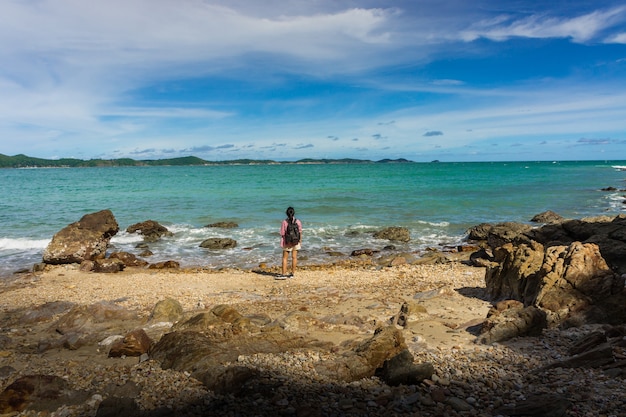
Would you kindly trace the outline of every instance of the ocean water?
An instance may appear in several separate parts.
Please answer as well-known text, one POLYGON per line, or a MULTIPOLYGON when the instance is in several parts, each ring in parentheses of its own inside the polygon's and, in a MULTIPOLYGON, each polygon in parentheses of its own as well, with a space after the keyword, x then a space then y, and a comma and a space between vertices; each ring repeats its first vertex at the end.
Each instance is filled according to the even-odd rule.
POLYGON ((302 263, 330 262, 328 250, 341 252, 348 256, 353 250, 365 248, 381 249, 390 243, 372 238, 372 232, 388 226, 409 227, 411 242, 395 245, 397 250, 419 252, 431 248, 461 243, 469 227, 484 222, 516 221, 527 222, 536 214, 550 209, 568 218, 625 213, 626 171, 613 170, 612 165, 626 165, 625 161, 586 161, 580 162, 408 163, 404 164, 318 164, 72 168, 0 169, 0 277, 7 277, 17 270, 28 268, 41 260, 43 250, 56 232, 88 213, 110 208, 120 225, 120 232, 112 238, 112 249, 136 253, 142 237, 124 232, 129 225, 150 219, 165 225, 174 235, 149 245, 154 255, 147 261, 176 260, 185 266, 253 268, 263 262, 272 265, 278 264, 280 255, 278 231, 286 208, 293 205, 304 226, 304 242, 300 258, 302 263), (238 242, 237 248, 221 251, 202 249, 198 244, 210 237, 230 237, 238 242), (204 226, 219 221, 234 221, 240 226, 235 229, 217 229, 204 226), (618 191, 601 191, 612 186, 618 191))

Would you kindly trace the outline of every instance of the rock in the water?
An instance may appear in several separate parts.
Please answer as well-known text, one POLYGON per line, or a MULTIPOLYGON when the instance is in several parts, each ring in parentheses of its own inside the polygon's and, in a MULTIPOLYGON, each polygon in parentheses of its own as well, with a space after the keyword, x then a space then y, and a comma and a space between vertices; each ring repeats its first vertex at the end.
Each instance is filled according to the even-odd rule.
POLYGON ((85 215, 78 221, 67 226, 55 234, 43 254, 43 262, 49 264, 57 264, 80 263, 86 260, 90 260, 101 259, 105 257, 106 251, 111 238, 119 231, 118 223, 110 210, 102 210, 102 211, 85 215))
POLYGON ((373 236, 378 239, 386 239, 392 241, 406 242, 410 241, 410 233, 408 228, 402 227, 389 227, 382 230, 375 232, 373 236))
POLYGON ((127 233, 138 233, 142 235, 144 240, 148 242, 153 242, 158 240, 164 236, 169 236, 173 235, 166 227, 153 220, 146 220, 146 221, 134 224, 130 226, 126 229, 127 233))
POLYGON ((233 248, 237 246, 237 242, 230 238, 210 238, 203 241, 199 246, 203 248, 216 250, 227 249, 233 248))
POLYGON ((205 226, 205 227, 210 228, 236 228, 240 226, 237 223, 233 222, 226 221, 222 221, 220 222, 212 223, 205 226))

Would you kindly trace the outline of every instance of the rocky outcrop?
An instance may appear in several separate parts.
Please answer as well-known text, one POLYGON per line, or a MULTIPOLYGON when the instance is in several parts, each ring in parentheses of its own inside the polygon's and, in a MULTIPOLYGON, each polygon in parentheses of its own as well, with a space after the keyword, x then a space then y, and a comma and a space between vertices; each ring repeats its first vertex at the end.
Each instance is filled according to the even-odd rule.
POLYGON ((523 244, 516 246, 509 243, 495 249, 494 254, 496 266, 488 267, 485 277, 488 294, 494 300, 512 299, 520 301, 526 306, 539 307, 549 312, 551 323, 559 323, 574 316, 578 316, 590 320, 620 320, 624 315, 623 309, 614 312, 612 308, 607 309, 607 300, 617 297, 623 297, 624 279, 612 271, 602 257, 596 244, 575 242, 567 246, 554 246, 546 248, 536 242, 532 242, 528 245, 523 244))
POLYGON ((476 339, 478 343, 488 344, 505 341, 520 336, 539 336, 543 330, 547 327, 546 313, 542 310, 533 306, 526 307, 520 302, 510 300, 498 303, 488 314, 487 319, 481 326, 480 336, 476 339))
POLYGON ((496 225, 482 224, 471 229, 468 234, 469 239, 483 242, 483 248, 470 256, 471 264, 486 267, 485 280, 488 294, 492 300, 518 300, 526 307, 537 307, 547 312, 549 324, 591 322, 623 323, 626 319, 626 294, 624 288, 626 269, 626 216, 588 218, 580 220, 566 220, 551 211, 537 216, 532 220, 548 223, 536 228, 515 223, 500 223, 496 225))
POLYGON ((203 241, 199 246, 207 249, 218 250, 234 248, 237 246, 237 242, 230 238, 210 238, 203 241))
POLYGON ((127 233, 138 233, 143 236, 144 241, 153 242, 158 240, 164 236, 172 236, 173 234, 164 226, 153 220, 146 220, 146 221, 134 224, 128 227, 126 230, 127 233))
POLYGON ((374 238, 379 239, 384 239, 392 241, 406 242, 410 241, 410 233, 408 229, 404 227, 388 227, 379 231, 378 231, 373 234, 374 238))
POLYGON ((103 210, 98 212, 85 215, 78 221, 67 226, 55 234, 43 254, 43 262, 49 264, 57 264, 80 263, 87 260, 93 260, 105 258, 106 251, 111 238, 119 231, 118 223, 110 210, 103 210))

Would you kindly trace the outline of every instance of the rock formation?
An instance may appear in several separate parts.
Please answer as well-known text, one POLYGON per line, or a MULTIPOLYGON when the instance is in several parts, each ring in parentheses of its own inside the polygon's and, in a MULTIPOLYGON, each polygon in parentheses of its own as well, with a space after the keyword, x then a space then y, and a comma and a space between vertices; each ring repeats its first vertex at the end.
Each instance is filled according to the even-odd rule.
POLYGON ((93 260, 105 258, 106 251, 111 238, 119 231, 118 223, 110 210, 103 210, 98 212, 85 215, 78 221, 67 226, 55 234, 43 254, 43 262, 49 264, 57 264, 80 263, 87 260, 93 260))

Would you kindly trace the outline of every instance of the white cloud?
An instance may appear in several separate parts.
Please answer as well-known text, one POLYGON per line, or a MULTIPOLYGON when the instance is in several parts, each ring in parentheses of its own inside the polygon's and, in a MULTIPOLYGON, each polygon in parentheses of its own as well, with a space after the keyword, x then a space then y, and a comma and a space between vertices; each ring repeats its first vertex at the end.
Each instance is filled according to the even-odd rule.
POLYGON ((503 16, 481 21, 468 30, 462 32, 462 39, 469 41, 482 37, 494 40, 501 41, 514 37, 535 38, 570 38, 574 41, 582 43, 590 41, 602 34, 604 30, 612 27, 618 23, 623 23, 626 18, 626 7, 622 6, 605 10, 594 11, 590 13, 575 17, 552 17, 544 14, 532 15, 523 19, 515 20, 508 16, 503 16))

